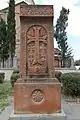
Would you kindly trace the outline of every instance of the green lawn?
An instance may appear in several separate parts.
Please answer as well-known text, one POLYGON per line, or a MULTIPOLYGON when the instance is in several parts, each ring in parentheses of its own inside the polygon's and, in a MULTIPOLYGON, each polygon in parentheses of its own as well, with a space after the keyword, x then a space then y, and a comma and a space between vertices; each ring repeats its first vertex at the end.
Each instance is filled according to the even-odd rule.
POLYGON ((0 84, 0 111, 2 111, 10 102, 12 98, 12 88, 10 82, 5 82, 2 84, 0 84))

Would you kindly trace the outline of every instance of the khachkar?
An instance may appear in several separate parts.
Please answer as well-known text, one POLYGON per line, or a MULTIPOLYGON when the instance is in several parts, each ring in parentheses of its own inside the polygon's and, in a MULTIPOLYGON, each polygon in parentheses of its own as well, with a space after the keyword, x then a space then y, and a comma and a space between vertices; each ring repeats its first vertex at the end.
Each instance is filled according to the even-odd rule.
MULTIPOLYGON (((14 88, 14 113, 17 114, 25 114, 26 115, 31 113, 32 114, 41 114, 39 113, 45 114, 50 113, 48 114, 59 113, 61 112, 61 88, 60 84, 56 78, 54 76, 54 53, 53 49, 54 47, 53 40, 54 36, 53 25, 53 6, 51 5, 28 5, 21 5, 20 9, 20 13, 21 33, 21 44, 20 49, 21 47, 20 54, 20 68, 21 78, 16 81, 14 88)), ((32 120, 31 117, 30 120, 32 120)))

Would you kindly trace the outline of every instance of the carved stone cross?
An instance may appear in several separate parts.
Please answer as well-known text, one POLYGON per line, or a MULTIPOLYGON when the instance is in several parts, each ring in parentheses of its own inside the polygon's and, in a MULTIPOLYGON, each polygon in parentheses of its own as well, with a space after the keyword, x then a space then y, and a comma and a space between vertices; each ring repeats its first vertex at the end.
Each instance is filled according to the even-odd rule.
POLYGON ((33 64, 33 65, 36 64, 40 64, 39 57, 39 42, 44 42, 42 43, 47 44, 46 37, 47 39, 47 35, 40 36, 40 32, 41 28, 40 26, 35 26, 34 28, 33 26, 34 36, 30 35, 32 34, 27 34, 27 40, 28 38, 27 44, 32 43, 30 42, 35 42, 35 60, 33 64))

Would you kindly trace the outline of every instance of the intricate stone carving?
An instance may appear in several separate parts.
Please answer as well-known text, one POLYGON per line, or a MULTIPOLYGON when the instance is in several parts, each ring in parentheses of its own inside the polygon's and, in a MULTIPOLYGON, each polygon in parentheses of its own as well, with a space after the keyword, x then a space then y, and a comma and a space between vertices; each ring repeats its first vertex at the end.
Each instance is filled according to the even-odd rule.
POLYGON ((42 91, 37 89, 38 90, 34 90, 32 94, 32 98, 33 102, 38 103, 42 101, 43 101, 44 97, 43 92, 42 91))
POLYGON ((23 16, 53 16, 53 6, 47 6, 49 5, 43 6, 45 5, 41 6, 39 5, 37 6, 36 6, 32 5, 34 6, 29 5, 26 7, 27 6, 23 7, 23 5, 21 5, 20 10, 20 15, 23 16), (27 9, 26 10, 26 8, 27 8, 27 9))
POLYGON ((28 75, 43 75, 47 73, 48 72, 47 69, 47 33, 45 28, 41 26, 37 25, 30 27, 27 32, 27 65, 28 75))

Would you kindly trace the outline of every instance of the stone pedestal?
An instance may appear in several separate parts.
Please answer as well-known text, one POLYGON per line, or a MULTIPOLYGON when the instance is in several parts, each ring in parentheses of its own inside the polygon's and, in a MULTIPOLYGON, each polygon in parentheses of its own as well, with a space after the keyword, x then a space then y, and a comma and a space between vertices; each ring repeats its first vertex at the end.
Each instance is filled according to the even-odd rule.
POLYGON ((57 113, 61 111, 61 86, 57 79, 53 78, 32 78, 30 79, 24 79, 18 80, 14 87, 14 113, 41 113, 57 113))
POLYGON ((63 111, 61 111, 61 113, 47 114, 14 114, 14 110, 11 114, 10 119, 8 120, 67 120, 67 117, 63 111))

